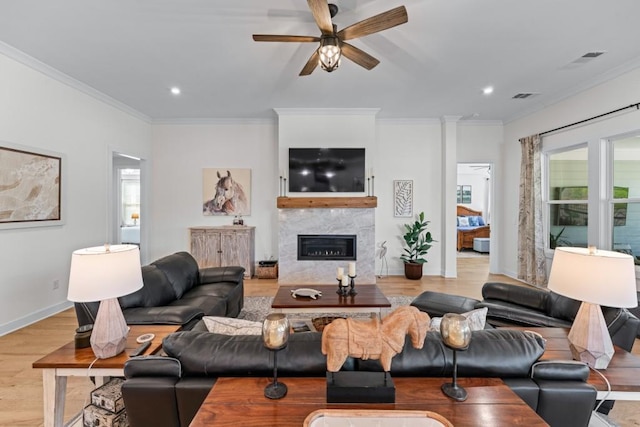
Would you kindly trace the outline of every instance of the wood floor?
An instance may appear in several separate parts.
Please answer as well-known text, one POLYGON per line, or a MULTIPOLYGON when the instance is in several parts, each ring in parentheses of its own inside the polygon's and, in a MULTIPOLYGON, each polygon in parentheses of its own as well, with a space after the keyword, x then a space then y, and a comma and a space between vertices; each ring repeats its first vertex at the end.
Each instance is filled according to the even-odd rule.
MULTIPOLYGON (((41 371, 30 368, 34 361, 72 340, 77 326, 75 313, 70 309, 0 338, 0 426, 15 427, 34 427, 43 425, 42 379, 41 371)), ((480 292, 482 284, 488 281, 518 282, 504 276, 488 274, 488 257, 476 258, 459 258, 458 263, 458 279, 445 279, 441 277, 425 276, 419 281, 410 281, 398 276, 378 278, 378 284, 387 296, 401 295, 416 296, 426 290, 436 291, 472 297, 480 299, 480 292)), ((69 419, 88 404, 88 396, 94 385, 86 378, 69 378, 65 419, 69 419)), ((622 426, 640 426, 640 402, 617 402, 610 417, 622 426)), ((274 296, 277 288, 277 280, 252 279, 245 281, 245 296, 274 296)), ((637 339, 633 352, 640 355, 640 346, 637 339)))

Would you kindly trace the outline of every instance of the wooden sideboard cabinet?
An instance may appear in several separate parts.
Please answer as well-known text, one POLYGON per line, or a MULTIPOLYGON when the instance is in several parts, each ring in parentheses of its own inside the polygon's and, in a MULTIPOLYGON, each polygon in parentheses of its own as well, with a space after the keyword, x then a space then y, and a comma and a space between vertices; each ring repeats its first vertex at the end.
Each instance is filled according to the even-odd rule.
POLYGON ((245 268, 245 277, 250 278, 254 275, 255 255, 255 227, 249 226, 204 226, 190 228, 190 239, 191 253, 197 261, 200 268, 226 266, 241 266, 245 268))

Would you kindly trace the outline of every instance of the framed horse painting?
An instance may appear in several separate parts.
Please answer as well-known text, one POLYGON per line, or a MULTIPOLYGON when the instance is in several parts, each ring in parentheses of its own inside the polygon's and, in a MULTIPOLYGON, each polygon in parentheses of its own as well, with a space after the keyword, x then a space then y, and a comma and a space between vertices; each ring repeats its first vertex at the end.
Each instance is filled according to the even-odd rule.
POLYGON ((207 216, 216 215, 250 215, 251 211, 251 169, 213 168, 205 168, 203 171, 203 215, 207 216))

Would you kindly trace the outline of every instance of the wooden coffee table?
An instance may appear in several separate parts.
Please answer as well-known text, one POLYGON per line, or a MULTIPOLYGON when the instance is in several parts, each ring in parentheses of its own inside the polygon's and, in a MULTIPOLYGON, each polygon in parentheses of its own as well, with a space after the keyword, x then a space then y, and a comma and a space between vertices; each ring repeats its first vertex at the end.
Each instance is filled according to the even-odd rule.
POLYGON ((96 386, 102 385, 104 378, 115 376, 124 376, 123 370, 124 364, 129 358, 128 354, 140 345, 136 342, 136 338, 142 334, 151 333, 155 335, 151 345, 144 353, 145 355, 154 354, 162 348, 162 340, 168 335, 178 330, 181 325, 131 325, 126 345, 125 351, 112 358, 95 360, 95 355, 90 347, 78 349, 75 348, 74 342, 69 343, 33 363, 32 368, 43 369, 44 415, 44 427, 63 427, 63 423, 67 377, 72 376, 96 377, 96 386))
POLYGON ((280 286, 274 298, 272 305, 272 309, 277 312, 290 313, 368 313, 374 313, 380 316, 383 309, 389 309, 392 305, 381 291, 378 286, 374 284, 356 285, 357 296, 341 296, 336 293, 337 287, 337 282, 336 285, 310 285, 288 286, 280 286), (302 297, 292 298, 291 291, 300 288, 311 288, 322 292, 322 296, 315 299, 307 297, 302 297))
POLYGON ((326 378, 280 378, 288 387, 288 395, 280 400, 271 400, 264 397, 264 388, 271 380, 266 378, 219 378, 208 395, 191 423, 190 427, 230 426, 257 427, 271 426, 286 427, 300 427, 307 416, 314 411, 322 409, 355 409, 414 410, 431 411, 442 415, 457 427, 490 426, 494 427, 531 426, 547 426, 546 422, 498 378, 459 378, 458 382, 468 391, 468 399, 463 402, 456 402, 446 397, 440 390, 441 384, 451 379, 444 378, 394 378, 396 389, 396 404, 326 404, 326 378))

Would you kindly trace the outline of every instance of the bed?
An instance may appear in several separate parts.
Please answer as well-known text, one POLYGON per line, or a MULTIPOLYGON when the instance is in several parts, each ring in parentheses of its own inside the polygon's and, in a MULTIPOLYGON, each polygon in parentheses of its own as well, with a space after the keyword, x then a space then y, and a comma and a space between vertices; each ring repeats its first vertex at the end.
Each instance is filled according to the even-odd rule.
POLYGON ((473 249, 474 238, 489 238, 490 234, 490 226, 485 224, 482 216, 482 212, 458 205, 457 208, 457 250, 460 251, 463 249, 473 249), (468 218, 466 221, 470 221, 469 225, 464 224, 465 221, 463 219, 463 225, 460 224, 460 217, 468 218), (475 224, 473 218, 478 221, 478 225, 471 225, 471 223, 475 224))

